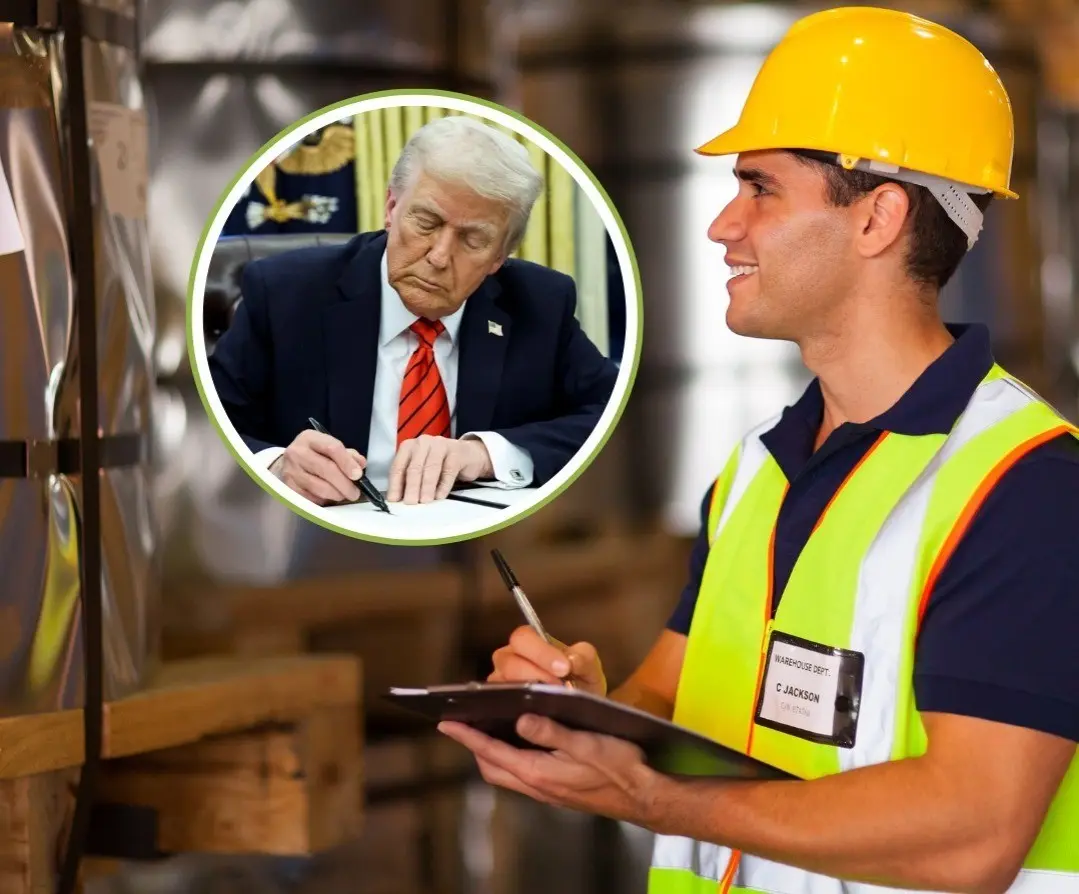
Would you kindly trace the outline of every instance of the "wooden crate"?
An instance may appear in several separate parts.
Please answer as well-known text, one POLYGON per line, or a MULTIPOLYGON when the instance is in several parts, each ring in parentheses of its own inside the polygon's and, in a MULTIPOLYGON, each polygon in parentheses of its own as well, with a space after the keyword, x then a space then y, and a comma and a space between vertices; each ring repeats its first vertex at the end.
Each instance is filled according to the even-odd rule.
POLYGON ((368 719, 394 716, 380 704, 380 695, 391 685, 419 685, 460 680, 474 675, 476 662, 502 644, 523 619, 488 555, 493 546, 502 549, 538 612, 555 635, 568 642, 587 640, 599 647, 613 679, 625 676, 641 659, 662 628, 683 584, 687 546, 680 540, 658 532, 633 533, 610 531, 577 540, 522 544, 509 531, 467 543, 462 565, 329 576, 272 586, 203 587, 198 598, 214 606, 219 622, 211 632, 196 624, 185 627, 178 618, 165 632, 165 655, 177 657, 222 650, 249 656, 329 651, 354 653, 362 658, 365 671, 365 703, 368 719))
MULTIPOLYGON (((197 596, 214 608, 220 626, 212 634, 175 624, 166 632, 166 647, 172 655, 214 648, 249 655, 329 649, 361 656, 365 670, 364 712, 373 733, 388 734, 379 724, 393 714, 379 705, 380 695, 389 685, 417 685, 466 680, 487 672, 480 667, 523 619, 490 559, 489 549, 501 547, 546 625, 565 641, 589 640, 598 647, 611 684, 619 683, 636 666, 662 628, 684 581, 687 544, 659 533, 612 529, 582 537, 520 540, 513 530, 466 543, 460 565, 327 576, 274 586, 205 587, 197 596)), ((368 744, 363 758, 368 796, 388 787, 412 787, 412 794, 391 801, 369 800, 362 849, 376 889, 458 894, 463 787, 421 790, 450 763, 470 765, 465 750, 438 736, 431 745, 432 725, 421 723, 406 733, 368 744)), ((494 825, 493 875, 504 880, 512 877, 515 832, 500 821, 494 825)))
POLYGON ((369 717, 378 717, 383 710, 379 696, 389 686, 441 679, 455 659, 459 645, 458 632, 461 615, 461 576, 456 568, 448 565, 407 571, 380 571, 335 575, 261 586, 201 585, 196 592, 182 594, 183 601, 196 600, 214 606, 215 624, 206 626, 195 612, 173 618, 164 631, 163 652, 169 658, 185 658, 217 651, 246 656, 267 656, 329 651, 353 654, 362 659, 364 667, 364 705, 369 717))
MULTIPOLYGON (((102 776, 97 802, 141 806, 157 812, 157 850, 305 854, 330 847, 358 832, 362 805, 360 671, 357 660, 342 656, 298 657, 263 659, 204 659, 164 664, 142 691, 106 704, 103 711, 102 776)), ((0 719, 0 892, 15 894, 50 894, 54 890, 79 767, 84 757, 81 710, 0 719)))

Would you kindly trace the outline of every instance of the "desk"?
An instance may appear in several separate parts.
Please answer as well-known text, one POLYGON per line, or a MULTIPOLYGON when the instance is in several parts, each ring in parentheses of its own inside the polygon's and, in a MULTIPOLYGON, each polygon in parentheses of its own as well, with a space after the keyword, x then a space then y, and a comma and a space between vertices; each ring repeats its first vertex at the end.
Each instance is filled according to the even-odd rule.
POLYGON ((390 504, 390 515, 381 512, 367 501, 338 506, 316 507, 310 513, 334 526, 362 536, 400 540, 427 540, 470 536, 525 510, 537 501, 540 488, 503 489, 475 487, 454 491, 464 496, 507 505, 506 510, 454 500, 440 500, 424 504, 407 505, 399 502, 390 504))

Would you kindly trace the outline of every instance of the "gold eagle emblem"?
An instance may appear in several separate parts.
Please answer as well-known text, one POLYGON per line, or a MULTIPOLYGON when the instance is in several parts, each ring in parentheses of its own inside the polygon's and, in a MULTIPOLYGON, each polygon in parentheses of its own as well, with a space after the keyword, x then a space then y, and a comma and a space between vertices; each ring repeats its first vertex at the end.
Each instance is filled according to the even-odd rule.
POLYGON ((267 206, 257 202, 250 202, 247 211, 248 227, 253 230, 267 220, 279 223, 296 220, 304 220, 311 223, 326 223, 337 209, 338 199, 329 196, 306 195, 299 201, 285 202, 276 195, 276 178, 278 170, 291 175, 319 176, 339 170, 354 160, 354 135, 351 126, 336 124, 323 128, 319 142, 312 144, 302 142, 257 175, 254 181, 268 202, 267 206))

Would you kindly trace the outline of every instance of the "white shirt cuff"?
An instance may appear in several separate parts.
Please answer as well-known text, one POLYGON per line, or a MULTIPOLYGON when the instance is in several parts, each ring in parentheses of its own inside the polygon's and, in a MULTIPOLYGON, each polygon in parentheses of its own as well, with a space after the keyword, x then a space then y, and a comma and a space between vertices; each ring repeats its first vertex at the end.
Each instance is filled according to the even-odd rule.
POLYGON ((274 446, 258 451, 255 455, 255 463, 263 468, 269 469, 273 462, 285 452, 285 448, 274 446))
POLYGON ((502 435, 491 432, 471 432, 461 436, 461 440, 473 438, 481 440, 489 454, 495 477, 494 481, 476 481, 471 484, 502 489, 513 489, 526 487, 532 484, 534 471, 532 458, 527 451, 511 443, 502 435))

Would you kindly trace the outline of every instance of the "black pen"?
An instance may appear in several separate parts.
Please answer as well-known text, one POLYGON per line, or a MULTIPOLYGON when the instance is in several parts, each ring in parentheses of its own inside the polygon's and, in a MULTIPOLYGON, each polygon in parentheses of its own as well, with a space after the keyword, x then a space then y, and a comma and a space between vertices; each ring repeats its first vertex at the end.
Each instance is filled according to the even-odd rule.
POLYGON ((543 626, 538 616, 527 598, 514 573, 499 550, 491 549, 491 556, 507 588, 514 597, 527 622, 545 642, 553 644, 551 638, 543 626))
MULTIPOLYGON (((376 488, 367 476, 365 469, 361 474, 360 478, 357 482, 357 486, 380 511, 391 514, 386 500, 382 493, 376 488)), ((313 429, 323 434, 330 434, 314 417, 309 417, 309 422, 313 429)))
POLYGON ((457 493, 451 492, 447 495, 446 499, 475 504, 494 508, 503 509, 508 508, 508 504, 489 501, 457 493))
MULTIPOLYGON (((498 549, 491 549, 491 556, 507 588, 514 597, 527 622, 538 635, 546 642, 557 647, 566 648, 547 633, 538 616, 525 594, 514 573, 501 553, 498 549)), ((575 689, 572 673, 562 680, 567 688, 575 689)))

